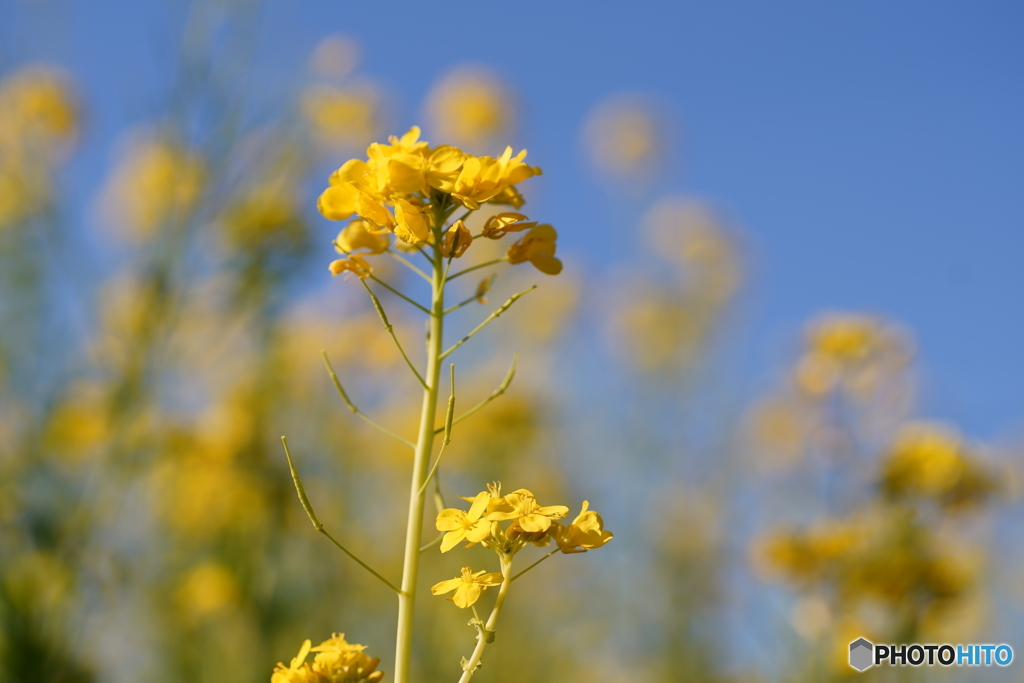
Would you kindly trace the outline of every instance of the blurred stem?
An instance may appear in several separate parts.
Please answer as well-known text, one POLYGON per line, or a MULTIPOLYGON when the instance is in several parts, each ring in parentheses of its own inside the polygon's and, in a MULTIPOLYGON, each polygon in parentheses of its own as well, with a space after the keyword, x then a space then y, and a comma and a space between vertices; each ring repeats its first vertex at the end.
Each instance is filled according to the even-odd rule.
POLYGON ((305 492, 299 475, 295 467, 286 438, 282 435, 281 440, 284 448, 292 478, 300 501, 315 530, 321 533, 352 559, 397 593, 401 593, 398 588, 339 542, 325 529, 323 524, 318 519, 305 492))
POLYGON ((482 322, 468 334, 440 355, 441 360, 448 356, 503 313, 521 297, 537 288, 536 284, 526 290, 512 295, 503 305, 493 312, 482 322))
POLYGON ((419 494, 422 494, 433 477, 441 460, 444 452, 450 441, 453 420, 455 401, 455 367, 452 363, 450 366, 451 376, 451 391, 446 414, 444 432, 444 437, 438 454, 420 489, 419 494))
POLYGON ((426 389, 427 385, 413 363, 412 363, 398 339, 381 303, 364 279, 359 280, 370 296, 373 304, 386 330, 392 338, 399 351, 407 365, 423 388, 426 389))
POLYGON ((339 380, 333 368, 325 351, 321 349, 321 354, 324 361, 330 377, 336 389, 350 411, 358 416, 372 426, 413 449, 416 445, 391 431, 373 420, 360 411, 351 401, 339 380))
POLYGON ((503 578, 494 607, 486 623, 482 628, 478 627, 477 643, 471 656, 463 665, 463 673, 458 683, 468 683, 474 674, 480 663, 484 649, 488 643, 494 640, 494 630, 509 587, 513 579, 511 572, 512 566, 511 558, 503 556, 501 560, 501 571, 503 578))
POLYGON ((411 485, 401 588, 396 642, 395 683, 409 683, 413 632, 413 622, 423 525, 426 477, 435 436, 434 426, 436 418, 443 337, 445 274, 445 261, 439 247, 446 215, 439 205, 434 212, 432 229, 435 237, 432 247, 432 297, 428 328, 426 382, 423 396, 418 436, 416 444, 411 485))

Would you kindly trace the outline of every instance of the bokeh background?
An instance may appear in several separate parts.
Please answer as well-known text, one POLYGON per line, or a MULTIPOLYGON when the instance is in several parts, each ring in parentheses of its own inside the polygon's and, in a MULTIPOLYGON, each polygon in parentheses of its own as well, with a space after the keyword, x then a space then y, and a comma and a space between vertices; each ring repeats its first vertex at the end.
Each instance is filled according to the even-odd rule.
MULTIPOLYGON (((391 594, 312 531, 296 500, 277 437, 287 433, 321 520, 388 575, 399 573, 408 457, 344 410, 323 370, 318 351, 325 348, 360 405, 404 434, 414 431, 419 396, 358 284, 328 275, 336 226, 318 215, 314 201, 331 171, 373 141, 420 124, 427 140, 494 154, 512 143, 546 172, 523 186, 530 216, 556 225, 565 272, 553 279, 522 265, 499 273, 490 305, 533 283, 542 285, 457 356, 465 407, 489 394, 519 351, 519 371, 509 392, 456 430, 442 479, 449 501, 496 479, 574 508, 588 498, 617 538, 598 552, 554 558, 524 577, 531 590, 514 593, 479 681, 825 681, 861 675, 874 680, 1023 680, 1019 669, 854 672, 845 665, 847 643, 861 635, 877 642, 996 642, 1024 648, 1020 489, 1024 400, 1024 225, 1024 43, 1024 8, 1015 3, 550 3, 490 6, 206 0, 187 2, 4 0, 0 4, 0 682, 261 681, 303 641, 340 630, 391 666, 395 611, 391 594)), ((474 637, 459 609, 429 595, 421 601, 416 659, 420 680, 452 680, 474 637)), ((417 347, 422 322, 394 298, 383 299, 408 349, 417 347)), ((454 575, 463 558, 426 554, 424 585, 454 575)), ((467 307, 449 329, 471 329, 490 307, 467 307)), ((413 288, 397 269, 383 274, 413 288)))

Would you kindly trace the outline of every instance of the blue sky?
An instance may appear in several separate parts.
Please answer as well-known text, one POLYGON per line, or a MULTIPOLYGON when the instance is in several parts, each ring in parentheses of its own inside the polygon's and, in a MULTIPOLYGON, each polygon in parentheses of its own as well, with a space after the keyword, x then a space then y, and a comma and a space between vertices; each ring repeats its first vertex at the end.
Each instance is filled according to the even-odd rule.
MULTIPOLYGON (((269 77, 256 91, 288 85, 320 37, 339 32, 355 36, 363 47, 362 73, 386 83, 397 95, 399 128, 416 122, 419 103, 432 83, 453 65, 474 61, 494 66, 515 85, 524 107, 517 141, 545 168, 544 193, 536 209, 559 228, 561 247, 595 268, 614 265, 621 231, 635 228, 619 217, 644 209, 644 203, 613 199, 591 180, 579 155, 579 129, 590 108, 618 92, 647 93, 663 101, 682 126, 675 167, 661 189, 712 199, 744 233, 752 267, 743 314, 744 374, 753 385, 780 360, 803 321, 826 308, 879 312, 907 324, 917 336, 924 373, 925 413, 955 422, 980 439, 1022 434, 1024 419, 1024 4, 1007 2, 742 2, 440 3, 272 1, 260 24, 263 64, 269 77)), ((117 130, 146 116, 144 94, 157 95, 171 72, 162 57, 173 53, 175 16, 172 2, 0 0, 0 41, 9 60, 45 59, 61 63, 81 81, 90 109, 90 132, 73 175, 86 180, 100 176, 117 130)))

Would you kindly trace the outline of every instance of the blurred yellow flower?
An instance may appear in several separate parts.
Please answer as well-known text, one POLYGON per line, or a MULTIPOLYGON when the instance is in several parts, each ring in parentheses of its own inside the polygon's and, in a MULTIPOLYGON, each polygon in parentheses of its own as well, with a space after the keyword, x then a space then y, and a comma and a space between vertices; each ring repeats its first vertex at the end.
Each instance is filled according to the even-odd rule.
POLYGON ((542 224, 535 227, 519 240, 509 247, 507 255, 510 264, 515 264, 529 261, 541 272, 551 275, 558 275, 562 270, 562 262, 554 256, 556 249, 557 232, 551 225, 542 224))
POLYGON ((318 85, 310 87, 302 94, 301 111, 309 125, 316 141, 328 149, 339 150, 366 144, 378 133, 381 116, 381 96, 370 83, 350 86, 318 85))
POLYGON ((656 178, 664 163, 666 152, 672 145, 665 142, 670 135, 665 119, 654 103, 643 98, 630 96, 617 96, 596 106, 590 115, 584 127, 584 141, 593 167, 602 174, 604 179, 621 187, 623 183, 648 183, 656 178))
POLYGON ((101 195, 101 205, 104 217, 116 227, 121 236, 134 240, 145 240, 164 224, 184 219, 199 201, 206 175, 205 165, 199 156, 166 137, 158 136, 132 140, 109 178, 101 195))
POLYGON ((69 79, 64 73, 51 67, 39 65, 28 65, 0 79, 0 149, 12 143, 24 145, 36 154, 55 152, 57 146, 70 141, 76 133, 78 122, 78 109, 69 79))
POLYGON ((184 578, 177 591, 177 600, 180 608, 190 620, 199 621, 213 617, 234 605, 239 599, 239 587, 235 576, 222 564, 215 562, 205 562, 191 570, 184 578))
POLYGON ((473 573, 470 565, 462 568, 460 577, 439 582, 432 587, 431 591, 433 595, 442 595, 455 590, 454 596, 448 599, 453 601, 459 608, 467 608, 476 603, 483 592, 488 587, 500 585, 503 579, 501 573, 488 573, 484 570, 473 573))
POLYGON ((496 139, 508 136, 514 120, 513 99, 509 89, 495 73, 482 67, 461 67, 450 73, 437 83, 428 96, 426 110, 431 130, 440 137, 474 149, 480 149, 496 139))
POLYGON ((977 503, 996 490, 996 482, 972 458, 964 441, 955 431, 938 424, 921 422, 908 424, 901 428, 885 457, 881 484, 883 491, 895 496, 918 496, 929 497, 940 503, 952 507, 977 503))

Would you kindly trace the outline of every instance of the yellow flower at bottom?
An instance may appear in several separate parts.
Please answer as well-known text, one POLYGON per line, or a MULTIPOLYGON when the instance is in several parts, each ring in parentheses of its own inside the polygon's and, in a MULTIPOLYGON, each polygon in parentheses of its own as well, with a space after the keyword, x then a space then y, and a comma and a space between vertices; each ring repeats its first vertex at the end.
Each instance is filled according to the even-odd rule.
POLYGON ((361 279, 368 277, 372 271, 370 264, 361 256, 357 254, 352 254, 349 258, 335 260, 329 264, 329 271, 335 276, 346 271, 351 272, 361 279))
POLYGON ((455 590, 454 596, 450 598, 459 608, 466 608, 472 606, 476 602, 487 587, 499 585, 504 580, 501 573, 486 573, 484 569, 473 574, 471 566, 461 568, 461 577, 443 581, 434 585, 431 590, 433 595, 442 595, 455 590))
POLYGON ((554 256, 556 249, 557 232, 551 225, 541 224, 530 230, 525 236, 509 247, 507 255, 510 264, 515 264, 529 261, 541 272, 551 275, 558 275, 562 269, 562 262, 554 256))
POLYGON ((307 638, 301 646, 297 656, 291 660, 290 666, 286 667, 283 663, 278 663, 272 674, 271 683, 310 683, 316 681, 316 677, 306 660, 311 648, 311 641, 307 638))
POLYGON ((559 549, 566 554, 585 552, 602 546, 613 538, 613 533, 603 529, 603 521, 597 512, 589 509, 589 502, 584 500, 581 512, 569 526, 563 527, 559 524, 554 535, 559 549))

